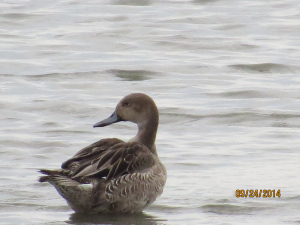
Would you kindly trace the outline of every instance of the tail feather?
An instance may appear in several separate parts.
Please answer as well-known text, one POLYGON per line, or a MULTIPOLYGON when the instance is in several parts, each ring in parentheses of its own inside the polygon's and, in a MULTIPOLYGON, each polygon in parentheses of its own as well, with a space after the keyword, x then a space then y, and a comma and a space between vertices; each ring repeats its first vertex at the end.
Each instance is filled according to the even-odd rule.
POLYGON ((48 182, 49 180, 52 176, 56 176, 65 174, 63 170, 53 170, 45 169, 41 169, 37 171, 43 174, 48 176, 41 176, 38 181, 41 182, 48 182))
POLYGON ((47 175, 42 177, 38 180, 41 182, 45 182, 46 181, 53 185, 61 196, 65 199, 72 209, 79 212, 89 211, 93 202, 93 185, 91 184, 83 184, 76 181, 66 176, 62 175, 47 175))
POLYGON ((106 200, 105 189, 105 178, 95 182, 92 178, 80 177, 73 179, 70 175, 70 171, 62 169, 55 170, 42 169, 38 171, 44 176, 39 177, 39 182, 48 182, 53 185, 61 196, 65 199, 72 209, 73 209, 77 212, 90 212, 91 210, 95 211, 108 212, 111 203, 106 200))
POLYGON ((41 182, 48 182, 50 177, 51 176, 42 176, 40 177, 39 177, 38 181, 41 182))
POLYGON ((39 172, 46 175, 59 175, 63 172, 60 170, 53 170, 45 169, 41 169, 37 172, 39 172))

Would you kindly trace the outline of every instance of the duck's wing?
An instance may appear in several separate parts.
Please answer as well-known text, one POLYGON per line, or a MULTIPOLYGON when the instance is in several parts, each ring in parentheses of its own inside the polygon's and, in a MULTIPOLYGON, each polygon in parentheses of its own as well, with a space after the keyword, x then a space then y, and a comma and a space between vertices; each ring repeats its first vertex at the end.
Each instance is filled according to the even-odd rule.
POLYGON ((110 148, 120 143, 124 143, 125 142, 121 140, 116 138, 106 138, 108 139, 103 139, 96 142, 82 149, 78 152, 71 158, 64 162, 61 167, 63 169, 76 170, 79 166, 87 163, 88 164, 97 157, 105 152, 110 148))
POLYGON ((73 157, 62 164, 62 168, 70 171, 69 176, 75 179, 86 178, 97 178, 99 179, 104 178, 108 181, 125 174, 144 171, 152 167, 155 163, 156 158, 145 145, 135 142, 126 143, 118 139, 103 139, 81 150, 73 157))

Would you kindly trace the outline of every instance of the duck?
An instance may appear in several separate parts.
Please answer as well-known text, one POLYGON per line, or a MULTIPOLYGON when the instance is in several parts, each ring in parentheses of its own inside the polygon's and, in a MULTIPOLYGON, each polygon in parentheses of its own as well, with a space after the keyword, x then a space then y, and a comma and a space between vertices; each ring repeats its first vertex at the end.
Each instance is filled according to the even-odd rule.
POLYGON ((159 158, 156 149, 155 141, 159 122, 159 115, 157 107, 152 98, 145 94, 141 93, 132 93, 120 100, 111 116, 93 125, 93 127, 104 127, 122 121, 129 121, 137 124, 138 130, 135 136, 126 142, 117 138, 108 138, 102 139, 82 149, 69 159, 62 164, 60 169, 51 170, 49 169, 40 169, 39 172, 43 174, 39 179, 39 182, 47 182, 54 186, 59 194, 64 198, 69 206, 76 212, 99 213, 138 213, 151 204, 162 194, 167 178, 167 172, 165 167, 159 158))

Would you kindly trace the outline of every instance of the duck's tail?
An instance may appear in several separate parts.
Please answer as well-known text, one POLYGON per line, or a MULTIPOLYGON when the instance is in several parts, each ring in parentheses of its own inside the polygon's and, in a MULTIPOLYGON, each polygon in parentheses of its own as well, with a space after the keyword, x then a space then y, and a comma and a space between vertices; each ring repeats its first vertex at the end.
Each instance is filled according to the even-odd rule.
POLYGON ((61 196, 65 199, 72 209, 73 209, 77 212, 83 212, 88 211, 91 209, 93 202, 93 184, 83 184, 76 181, 64 175, 58 171, 54 170, 47 170, 41 169, 43 170, 38 171, 46 175, 39 178, 39 182, 48 182, 53 185, 61 196))
POLYGON ((50 177, 55 176, 62 175, 64 174, 62 170, 53 170, 45 169, 41 169, 37 171, 47 176, 43 176, 39 177, 38 181, 41 182, 49 182, 50 177))

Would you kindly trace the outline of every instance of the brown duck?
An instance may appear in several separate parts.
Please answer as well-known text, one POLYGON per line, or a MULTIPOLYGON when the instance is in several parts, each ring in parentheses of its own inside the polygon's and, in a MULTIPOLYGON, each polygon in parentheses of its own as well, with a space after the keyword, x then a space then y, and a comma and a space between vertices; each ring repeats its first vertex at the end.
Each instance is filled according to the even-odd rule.
POLYGON ((139 93, 135 93, 124 97, 118 104, 113 114, 108 118, 95 124, 94 127, 103 127, 121 121, 130 121, 138 125, 138 132, 133 138, 126 142, 116 138, 103 139, 86 147, 81 150, 71 158, 62 164, 61 169, 55 170, 51 170, 43 169, 39 171, 46 175, 39 178, 39 182, 48 182, 54 186, 58 192, 67 202, 71 208, 77 212, 101 213, 114 212, 118 213, 127 212, 131 213, 140 212, 147 206, 154 202, 157 197, 162 194, 167 177, 166 169, 159 159, 156 150, 155 141, 159 120, 158 110, 154 102, 149 96, 139 93))

